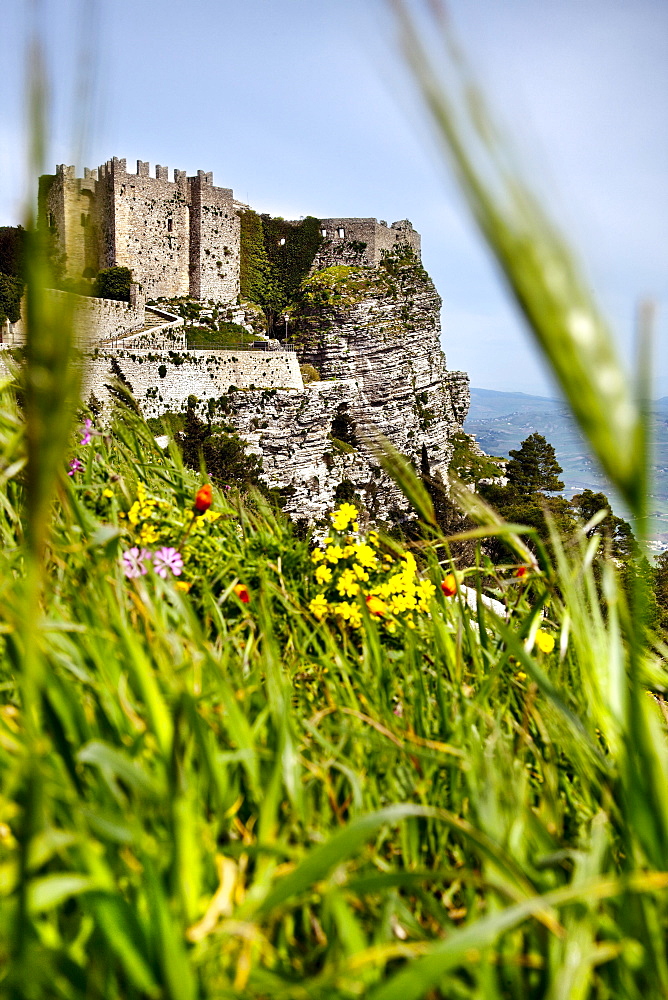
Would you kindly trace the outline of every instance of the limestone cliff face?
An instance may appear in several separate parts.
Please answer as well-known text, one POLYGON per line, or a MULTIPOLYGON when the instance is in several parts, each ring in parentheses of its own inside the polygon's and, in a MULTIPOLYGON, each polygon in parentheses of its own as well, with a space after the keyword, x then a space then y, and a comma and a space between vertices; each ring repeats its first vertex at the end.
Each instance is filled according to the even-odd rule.
POLYGON ((348 480, 373 517, 387 518, 393 509, 406 509, 406 502, 380 468, 377 459, 364 442, 377 428, 419 468, 425 447, 432 474, 440 470, 445 479, 451 453, 450 437, 461 429, 470 402, 467 375, 460 372, 448 372, 439 341, 441 301, 428 275, 417 261, 411 260, 373 268, 334 267, 314 273, 304 285, 301 303, 293 318, 301 363, 314 364, 323 379, 298 392, 247 391, 230 396, 231 418, 250 450, 262 457, 266 482, 283 489, 287 498, 286 509, 295 516, 320 517, 334 505, 336 488, 348 480))
POLYGON ((323 379, 355 377, 360 389, 360 403, 352 415, 362 429, 371 425, 386 435, 399 450, 419 464, 424 444, 432 471, 446 472, 451 452, 448 438, 460 428, 469 406, 468 379, 464 373, 448 373, 439 340, 441 300, 428 274, 415 259, 401 262, 389 257, 384 265, 374 268, 333 267, 314 274, 305 285, 302 305, 296 320, 300 359, 317 367, 323 379))

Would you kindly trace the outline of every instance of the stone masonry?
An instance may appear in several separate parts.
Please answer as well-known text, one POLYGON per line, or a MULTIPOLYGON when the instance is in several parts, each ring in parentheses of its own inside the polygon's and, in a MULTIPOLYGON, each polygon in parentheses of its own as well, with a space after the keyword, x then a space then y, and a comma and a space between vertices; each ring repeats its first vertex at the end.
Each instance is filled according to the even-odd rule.
POLYGON ((212 174, 199 171, 195 177, 187 177, 185 171, 175 170, 172 182, 168 177, 168 168, 158 165, 152 178, 148 162, 138 161, 136 174, 127 173, 125 159, 114 158, 95 170, 85 169, 83 178, 76 178, 74 166, 58 165, 55 174, 42 177, 40 183, 40 216, 42 222, 55 231, 59 248, 65 254, 67 275, 71 277, 92 277, 101 269, 113 266, 129 267, 149 298, 193 295, 197 298, 210 298, 223 302, 236 302, 239 291, 239 261, 240 227, 237 204, 230 189, 214 187, 212 174))

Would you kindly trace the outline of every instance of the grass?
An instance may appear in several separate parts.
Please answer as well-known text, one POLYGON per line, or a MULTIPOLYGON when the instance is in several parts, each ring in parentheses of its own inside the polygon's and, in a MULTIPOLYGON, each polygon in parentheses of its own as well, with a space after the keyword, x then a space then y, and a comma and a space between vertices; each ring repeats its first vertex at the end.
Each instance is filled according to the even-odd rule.
MULTIPOLYGON (((665 928, 668 917, 668 812, 664 654, 643 626, 643 589, 621 590, 613 563, 606 563, 599 587, 592 570, 597 538, 552 539, 553 561, 526 548, 532 532, 504 523, 465 489, 453 490, 480 524, 467 538, 503 537, 509 563, 490 568, 483 553, 442 591, 451 539, 440 537, 428 495, 406 461, 380 439, 374 446, 421 516, 421 539, 411 545, 426 596, 424 611, 402 609, 391 587, 378 614, 357 594, 346 602, 355 612, 314 611, 333 584, 316 580, 318 565, 343 566, 351 519, 335 515, 342 556, 313 562, 309 544, 256 496, 214 491, 212 517, 188 518, 201 477, 183 468, 177 452, 161 452, 141 417, 123 409, 86 444, 76 429, 66 317, 46 313, 48 276, 34 248, 25 368, 2 380, 0 394, 0 996, 16 1000, 194 1000, 198 998, 428 1000, 658 999, 668 992, 665 928), (123 554, 133 547, 177 547, 184 558, 183 574, 125 576, 123 554), (466 600, 484 586, 505 610, 466 600)), ((458 109, 433 85, 430 63, 410 20, 404 36, 482 227, 556 372, 566 382, 560 349, 578 376, 573 410, 603 466, 641 523, 645 508, 645 417, 627 384, 613 402, 591 355, 616 365, 604 331, 548 221, 514 177, 512 201, 503 200, 490 162, 483 182, 458 109), (573 334, 573 309, 594 333, 585 346, 573 334), (547 281, 555 265, 567 276, 559 298, 547 281)), ((383 534, 367 539, 377 564, 366 587, 388 586, 407 551, 383 534)))

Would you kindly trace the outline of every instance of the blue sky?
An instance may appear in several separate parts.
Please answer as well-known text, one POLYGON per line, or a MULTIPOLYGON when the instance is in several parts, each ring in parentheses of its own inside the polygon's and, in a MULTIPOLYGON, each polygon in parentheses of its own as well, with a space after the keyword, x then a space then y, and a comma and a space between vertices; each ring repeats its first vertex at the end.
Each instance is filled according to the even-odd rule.
MULTIPOLYGON (((106 0, 43 0, 37 7, 47 43, 52 99, 51 132, 46 162, 95 166, 114 155, 193 171, 213 169, 215 181, 258 209, 285 216, 373 216, 391 221, 408 217, 423 236, 423 260, 443 298, 443 345, 450 368, 468 370, 473 386, 551 395, 549 379, 436 151, 402 62, 384 0, 106 0), (84 155, 77 152, 84 131, 84 155)), ((668 6, 663 0, 449 0, 456 31, 528 173, 576 247, 626 356, 632 352, 634 313, 639 296, 652 296, 659 305, 656 354, 657 394, 668 394, 667 170, 668 6)), ((21 0, 5 0, 0 38, 0 224, 18 223, 26 192, 23 79, 30 4, 21 0)))

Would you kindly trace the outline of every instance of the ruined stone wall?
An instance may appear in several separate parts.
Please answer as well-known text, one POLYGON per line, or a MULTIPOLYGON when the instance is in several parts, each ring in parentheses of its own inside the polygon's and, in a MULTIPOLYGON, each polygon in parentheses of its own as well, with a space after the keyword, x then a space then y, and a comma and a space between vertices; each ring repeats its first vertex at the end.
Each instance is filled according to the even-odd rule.
POLYGON ((302 392, 304 387, 296 355, 288 352, 174 351, 161 352, 147 350, 119 349, 112 352, 99 352, 91 359, 84 381, 83 397, 87 399, 91 393, 103 403, 110 396, 105 386, 116 376, 116 365, 129 385, 145 417, 158 416, 167 411, 180 412, 186 408, 188 397, 193 394, 201 400, 217 399, 228 392, 232 385, 240 391, 255 385, 260 389, 291 389, 302 392))
POLYGON ((235 302, 240 291, 240 221, 235 208, 232 190, 213 186, 213 174, 198 170, 197 176, 188 179, 191 206, 190 227, 190 295, 201 300, 212 299, 216 301, 235 302))
POLYGON ((393 223, 389 228, 384 221, 379 222, 374 218, 332 218, 319 220, 324 242, 314 260, 314 268, 323 268, 337 264, 350 265, 367 265, 374 266, 380 263, 384 252, 390 251, 400 244, 406 244, 412 248, 419 259, 421 247, 420 235, 413 228, 408 220, 393 223))
POLYGON ((115 158, 100 168, 100 185, 105 191, 103 201, 107 206, 113 201, 113 245, 107 265, 126 266, 132 270, 134 279, 142 284, 149 298, 187 295, 189 291, 189 257, 190 245, 189 194, 184 172, 175 171, 175 182, 168 181, 166 167, 156 166, 156 177, 149 177, 149 163, 138 161, 136 175, 127 173, 125 160, 115 158))

